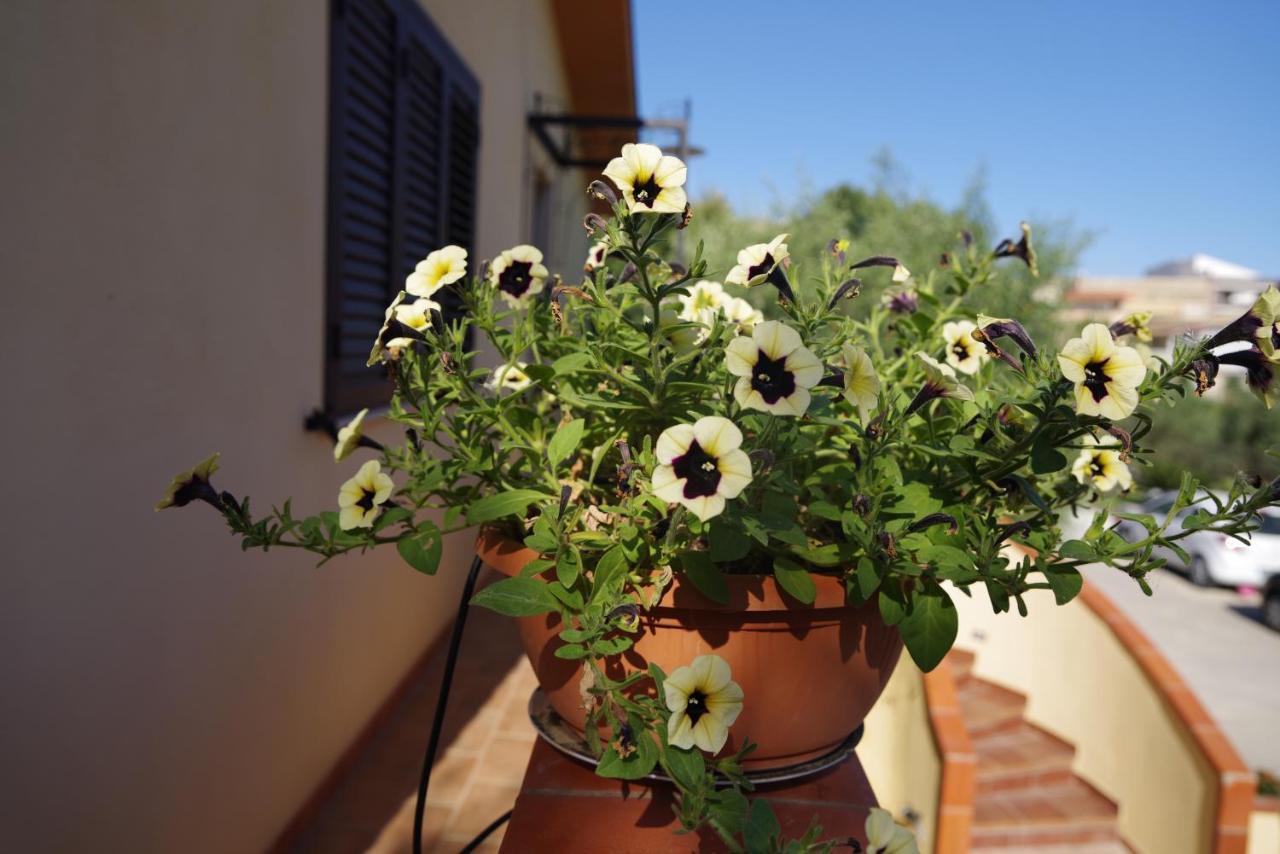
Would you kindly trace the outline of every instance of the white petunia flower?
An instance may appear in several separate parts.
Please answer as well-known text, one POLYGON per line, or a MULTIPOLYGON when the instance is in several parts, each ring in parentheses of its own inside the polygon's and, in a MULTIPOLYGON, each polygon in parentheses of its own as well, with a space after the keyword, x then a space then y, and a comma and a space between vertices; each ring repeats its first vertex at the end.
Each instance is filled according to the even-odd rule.
POLYGON ((736 265, 731 269, 725 279, 725 283, 745 286, 753 286, 766 280, 776 267, 790 256, 786 242, 788 234, 780 234, 768 243, 751 245, 738 252, 736 265))
POLYGON ((960 372, 971 375, 977 372, 988 357, 985 347, 971 336, 977 327, 971 320, 961 320, 943 324, 943 336, 946 343, 945 361, 960 372))
POLYGON ((355 475, 341 486, 338 499, 340 509, 339 526, 343 531, 371 527, 379 514, 379 507, 387 501, 395 487, 392 479, 381 471, 380 462, 371 460, 362 465, 355 475))
POLYGON ((697 748, 712 754, 718 753, 726 743, 729 729, 741 713, 744 697, 741 687, 733 681, 729 665, 719 656, 708 654, 696 657, 690 665, 679 667, 666 677, 663 687, 666 706, 671 713, 667 727, 668 743, 677 748, 697 748))
POLYGON ((1107 325, 1096 323, 1085 327, 1080 338, 1072 339, 1065 344, 1057 359, 1064 377, 1075 384, 1076 409, 1079 414, 1105 417, 1112 420, 1123 419, 1133 412, 1139 401, 1138 389, 1146 373, 1146 367, 1140 354, 1132 347, 1116 346, 1107 325))
POLYGON ((421 333, 430 328, 432 323, 431 316, 432 311, 438 312, 442 310, 440 304, 427 298, 420 298, 409 304, 396 306, 394 313, 396 320, 404 326, 417 332, 421 333))
POLYGON ((524 390, 531 384, 531 380, 524 370, 528 365, 522 361, 518 361, 513 364, 500 366, 494 370, 486 381, 485 387, 491 391, 506 392, 516 392, 524 390))
POLYGON ((860 421, 863 425, 867 424, 871 411, 877 406, 881 385, 871 360, 865 350, 846 342, 842 347, 842 356, 844 369, 843 396, 858 409, 860 421))
POLYGON ((704 521, 723 512, 726 499, 737 497, 752 480, 751 460, 740 448, 743 436, 739 428, 727 419, 716 416, 706 416, 691 424, 678 424, 663 431, 654 447, 658 463, 654 470, 651 485, 653 494, 664 501, 682 504, 704 521))
POLYGON ((716 312, 730 299, 720 283, 708 280, 701 280, 690 286, 688 295, 681 295, 677 297, 681 307, 679 314, 680 319, 691 322, 700 322, 710 326, 716 312))
POLYGON ((1072 467, 1072 474, 1080 484, 1090 483, 1101 492, 1106 492, 1119 485, 1122 491, 1128 491, 1132 485, 1132 478, 1128 467, 1122 458, 1120 449, 1116 440, 1100 442, 1093 436, 1086 436, 1084 442, 1086 447, 1082 448, 1072 467))
POLYGON ((810 403, 809 389, 823 379, 823 366, 814 354, 803 346, 799 333, 778 321, 767 321, 755 325, 750 337, 742 336, 732 340, 726 349, 726 370, 739 378, 734 389, 735 400, 743 407, 783 415, 802 416, 810 403))
POLYGON ((750 334, 756 325, 764 321, 763 314, 745 299, 730 296, 726 296, 725 300, 721 308, 721 313, 731 322, 737 324, 740 332, 750 334))
POLYGON ((542 291, 549 270, 542 264, 543 255, 540 250, 530 245, 521 244, 504 251, 490 264, 489 277, 491 283, 496 286, 500 294, 511 306, 516 307, 526 304, 532 296, 542 291))
POLYGON ((406 278, 405 289, 410 295, 425 298, 430 298, 443 287, 459 280, 465 276, 467 265, 467 251, 454 244, 432 252, 422 261, 417 264, 414 271, 406 278))
POLYGON ((664 155, 656 145, 629 143, 623 146, 620 157, 613 158, 603 172, 621 191, 630 213, 683 213, 688 202, 683 188, 687 175, 686 165, 676 157, 664 155))
POLYGON ((879 807, 873 807, 869 811, 864 827, 867 839, 867 854, 919 854, 918 846, 914 836, 910 830, 896 823, 891 813, 879 807))
POLYGON ((584 263, 584 272, 589 273, 593 272, 604 264, 610 249, 609 245, 607 241, 597 241, 590 249, 584 263))

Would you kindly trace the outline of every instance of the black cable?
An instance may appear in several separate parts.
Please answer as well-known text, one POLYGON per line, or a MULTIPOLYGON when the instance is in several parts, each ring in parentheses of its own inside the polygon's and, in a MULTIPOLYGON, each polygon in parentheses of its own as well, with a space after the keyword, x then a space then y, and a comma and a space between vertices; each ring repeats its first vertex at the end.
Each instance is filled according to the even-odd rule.
POLYGON ((513 810, 509 810, 494 821, 483 830, 465 847, 461 850, 460 854, 470 854, 474 851, 496 830, 511 817, 513 810))
MULTIPOLYGON (((421 854, 424 812, 430 777, 439 744, 451 684, 471 598, 482 563, 481 559, 477 554, 472 563, 464 585, 458 612, 455 621, 448 651, 435 714, 429 740, 424 757, 415 810, 412 849, 415 854, 421 854)), ((509 813, 488 827, 466 850, 470 850, 509 817, 509 813)))

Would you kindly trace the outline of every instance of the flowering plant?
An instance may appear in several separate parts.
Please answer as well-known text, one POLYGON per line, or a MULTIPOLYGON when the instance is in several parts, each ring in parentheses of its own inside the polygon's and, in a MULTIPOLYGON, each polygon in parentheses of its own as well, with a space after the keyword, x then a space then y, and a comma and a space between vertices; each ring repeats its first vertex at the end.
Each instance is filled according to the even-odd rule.
POLYGON ((712 600, 726 600, 728 574, 769 573, 798 604, 814 601, 813 572, 839 577, 851 603, 874 602, 923 670, 938 665, 957 635, 953 592, 983 587, 994 610, 1027 612, 1025 593, 1043 587, 1065 604, 1080 590, 1082 564, 1104 563, 1130 575, 1145 591, 1160 546, 1181 553, 1177 540, 1203 528, 1246 540, 1262 507, 1278 502, 1277 486, 1240 476, 1225 499, 1203 491, 1189 474, 1165 518, 1115 513, 1142 526, 1145 538, 1126 542, 1113 529, 1106 502, 1133 482, 1129 467, 1145 463, 1142 439, 1155 419, 1192 389, 1202 393, 1223 363, 1246 366, 1248 382, 1268 404, 1280 356, 1280 296, 1272 289, 1246 315, 1209 341, 1179 341, 1168 358, 1145 356, 1131 344, 1143 338, 1145 316, 1087 326, 1057 353, 1042 351, 1015 318, 986 317, 965 308, 999 285, 999 263, 1036 264, 1030 229, 988 251, 966 240, 946 253, 937 267, 915 276, 889 255, 849 260, 846 241, 834 241, 819 268, 804 275, 789 260, 786 235, 741 250, 732 266, 711 268, 699 247, 687 267, 666 255, 669 238, 689 221, 684 164, 649 145, 628 145, 606 170, 588 191, 611 207, 611 216, 587 215, 584 225, 594 241, 582 275, 551 276, 534 246, 514 246, 468 277, 466 252, 449 246, 423 260, 389 308, 369 362, 384 365, 395 386, 387 417, 404 427, 405 444, 388 449, 362 436, 363 411, 338 435, 338 460, 365 446, 376 452, 342 488, 336 510, 296 519, 288 502, 259 518, 244 500, 211 487, 212 460, 178 477, 163 506, 202 499, 216 507, 247 548, 300 547, 324 557, 393 544, 412 568, 435 573, 444 533, 478 525, 496 526, 540 555, 520 576, 495 582, 474 600, 511 616, 557 612, 563 625, 559 657, 583 660, 590 739, 603 721, 614 737, 594 745, 603 775, 640 778, 660 764, 681 787, 680 816, 688 828, 708 821, 728 839, 776 828, 742 797, 741 752, 707 763, 701 752, 718 753, 744 699, 723 661, 707 655, 665 676, 658 668, 613 680, 600 663, 629 649, 641 611, 656 604, 677 572, 712 600), (847 309, 869 275, 892 279, 886 297, 855 318, 847 309), (1058 517, 1103 502, 1083 536, 1065 540, 1058 517), (465 307, 461 322, 445 324, 433 296, 453 287, 465 307), (1209 501, 1170 533, 1172 517, 1204 496, 1209 501), (467 330, 483 335, 487 350, 473 350, 467 330), (716 775, 737 785, 716 789, 716 775))

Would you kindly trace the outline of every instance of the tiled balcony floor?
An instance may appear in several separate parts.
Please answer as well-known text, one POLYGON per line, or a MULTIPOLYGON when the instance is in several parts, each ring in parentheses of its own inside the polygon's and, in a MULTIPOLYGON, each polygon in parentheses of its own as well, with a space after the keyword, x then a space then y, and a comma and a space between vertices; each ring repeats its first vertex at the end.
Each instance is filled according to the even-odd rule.
MULTIPOLYGON (((471 610, 453 686, 440 752, 433 771, 425 819, 424 851, 459 852, 476 834, 514 804, 536 735, 525 710, 536 680, 521 650, 513 621, 483 609, 471 610)), ((431 726, 443 664, 444 642, 436 655, 344 778, 294 850, 300 854, 355 854, 368 851, 389 854, 411 851, 413 815, 421 758, 431 726)), ((506 827, 495 832, 478 851, 495 854, 506 827)))

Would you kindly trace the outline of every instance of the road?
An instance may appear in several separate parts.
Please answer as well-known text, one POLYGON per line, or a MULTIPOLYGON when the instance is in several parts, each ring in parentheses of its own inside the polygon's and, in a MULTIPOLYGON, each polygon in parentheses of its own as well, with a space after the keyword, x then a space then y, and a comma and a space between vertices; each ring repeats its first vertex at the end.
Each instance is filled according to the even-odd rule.
POLYGON ((1229 589, 1195 587, 1182 576, 1170 570, 1158 570, 1148 578, 1155 595, 1147 598, 1130 578, 1105 567, 1089 567, 1084 575, 1100 587, 1156 645, 1197 695, 1251 768, 1280 773, 1280 634, 1262 625, 1258 597, 1247 598, 1229 589))

